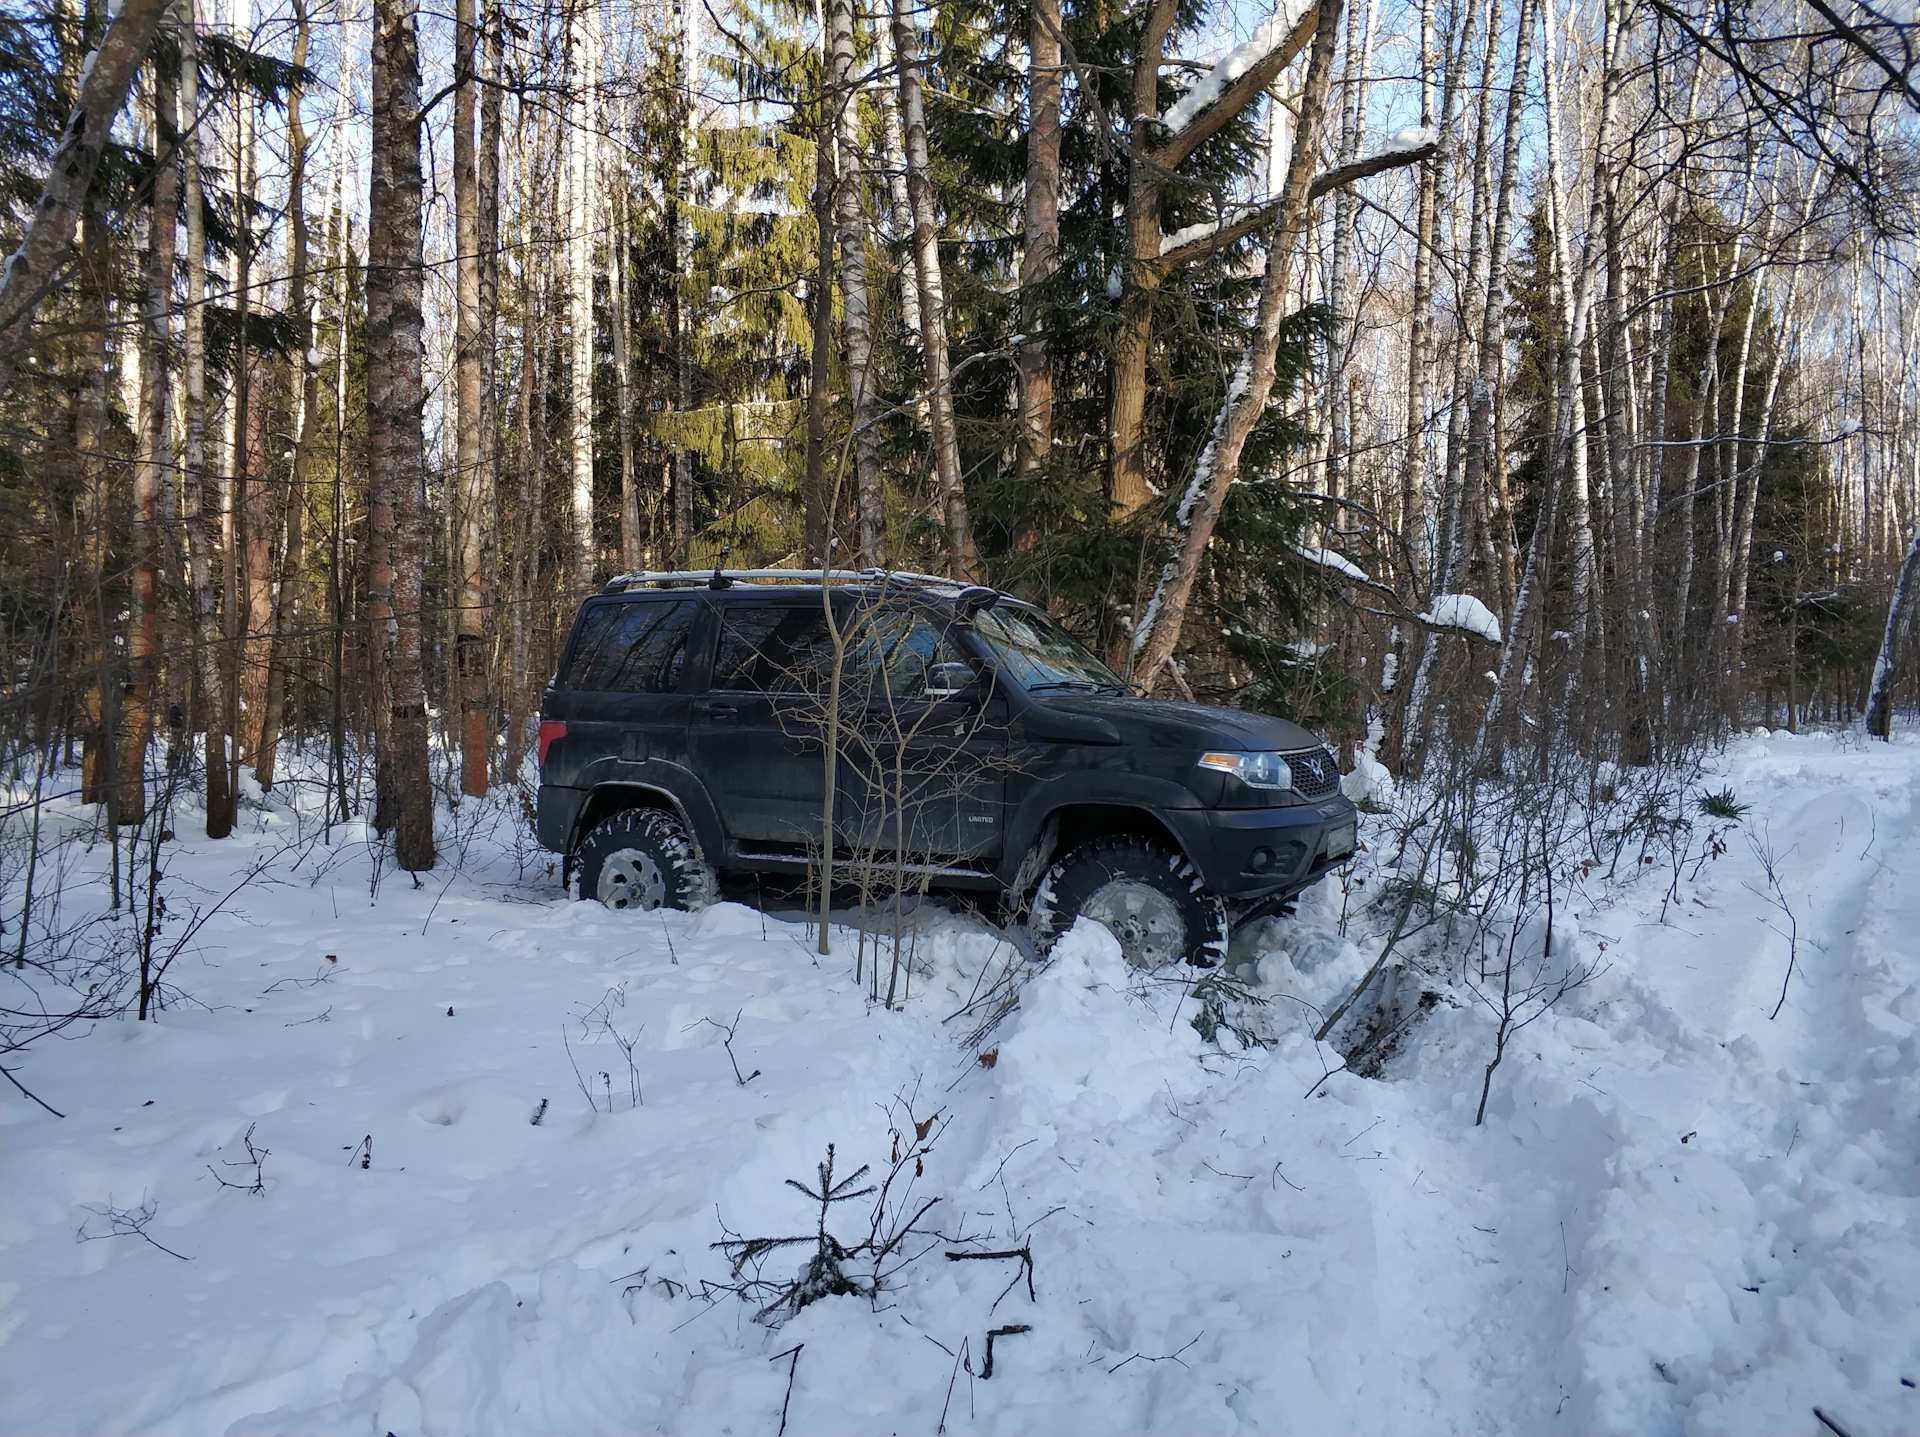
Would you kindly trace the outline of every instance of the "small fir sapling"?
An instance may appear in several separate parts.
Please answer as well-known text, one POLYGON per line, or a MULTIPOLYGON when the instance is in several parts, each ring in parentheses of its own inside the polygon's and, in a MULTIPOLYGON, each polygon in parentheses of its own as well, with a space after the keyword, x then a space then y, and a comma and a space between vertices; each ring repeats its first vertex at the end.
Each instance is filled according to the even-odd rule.
POLYGON ((710 1246, 730 1259, 731 1282, 702 1284, 708 1296, 725 1291, 759 1304, 755 1319, 776 1327, 821 1297, 856 1294, 875 1301, 902 1269, 927 1254, 936 1239, 919 1225, 942 1199, 916 1197, 914 1190, 945 1121, 940 1112, 922 1120, 914 1116, 909 1095, 897 1095, 890 1109, 892 1125, 888 1170, 883 1180, 861 1184, 873 1170, 865 1163, 847 1177, 836 1176, 837 1148, 830 1143, 812 1185, 790 1178, 784 1183, 818 1204, 815 1229, 811 1234, 777 1237, 745 1237, 722 1228, 724 1236, 710 1246), (829 1227, 835 1206, 864 1197, 874 1198, 865 1238, 845 1243, 829 1227), (790 1279, 763 1277, 765 1261, 784 1248, 810 1245, 813 1249, 802 1268, 790 1279))

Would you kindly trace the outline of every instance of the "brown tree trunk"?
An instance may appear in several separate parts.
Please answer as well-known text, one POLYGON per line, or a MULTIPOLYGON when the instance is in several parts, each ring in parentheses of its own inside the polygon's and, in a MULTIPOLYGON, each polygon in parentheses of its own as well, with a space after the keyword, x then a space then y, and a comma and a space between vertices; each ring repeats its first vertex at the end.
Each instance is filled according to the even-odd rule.
POLYGON ((473 669, 461 670, 469 681, 463 693, 463 754, 489 753, 493 708, 490 681, 495 669, 490 656, 497 641, 498 550, 496 536, 499 519, 498 486, 500 449, 495 351, 498 342, 500 162, 504 31, 498 0, 482 0, 481 17, 487 49, 479 121, 478 189, 479 295, 482 363, 477 411, 480 440, 477 483, 481 525, 477 590, 482 617, 479 683, 472 683, 473 669))
MULTIPOLYGON (((1015 475, 1023 501, 1044 472, 1051 458, 1053 421, 1052 360, 1041 293, 1058 268, 1061 117, 1061 17, 1059 0, 1034 0, 1030 24, 1028 71, 1028 142, 1024 248, 1021 277, 1021 323, 1023 335, 1018 351, 1020 421, 1015 475)), ((1034 536, 1029 526, 1015 533, 1015 548, 1027 548, 1034 536)))
POLYGON ((493 522, 493 498, 483 451, 491 448, 492 436, 483 431, 482 387, 492 363, 491 318, 483 313, 481 290, 482 249, 476 124, 478 105, 476 0, 457 0, 455 16, 453 173, 456 241, 456 446, 457 532, 454 539, 458 593, 455 652, 461 711, 462 792, 483 797, 488 781, 486 539, 493 522))
POLYGON ((1149 502, 1144 427, 1148 359, 1154 302, 1165 272, 1160 256, 1163 237, 1160 221, 1161 167, 1147 142, 1148 126, 1157 119, 1159 74, 1165 45, 1177 13, 1173 0, 1153 0, 1144 19, 1133 81, 1130 118, 1133 143, 1130 159, 1126 216, 1127 256, 1120 325, 1115 344, 1111 386, 1109 501, 1120 516, 1130 515, 1149 502))
POLYGON ((369 596, 378 678, 375 705, 389 716, 389 743, 379 762, 381 798, 395 835, 394 855, 400 867, 413 873, 431 868, 435 861, 421 617, 425 519, 421 294, 423 286, 420 79, 415 15, 417 0, 375 0, 372 54, 371 181, 368 210, 367 319, 367 404, 374 571, 369 596))
POLYGON ((129 680, 123 703, 119 812, 124 821, 137 824, 145 817, 144 767, 157 693, 159 649, 159 573, 162 566, 159 509, 163 472, 171 465, 170 374, 172 362, 169 327, 179 203, 179 166, 175 76, 157 65, 153 77, 153 142, 156 158, 143 299, 138 447, 134 472, 134 549, 133 620, 129 634, 129 680))
POLYGON ((124 0, 84 71, 80 94, 49 165, 44 189, 19 245, 0 271, 0 394, 4 394, 28 342, 34 309, 55 284, 72 242, 99 158, 110 141, 111 130, 157 32, 166 0, 124 0))
POLYGON ((1148 611, 1136 630, 1133 671, 1151 690, 1166 672, 1180 636, 1200 567, 1230 488, 1238 476, 1243 447, 1271 398, 1282 326, 1288 304, 1288 277, 1293 254, 1306 230, 1312 204, 1311 189, 1321 144, 1342 0, 1320 0, 1278 223, 1270 238, 1253 339, 1239 367, 1183 503, 1169 555, 1148 611))
POLYGON ((642 568, 637 460, 632 415, 634 381, 631 350, 632 314, 631 296, 632 264, 629 198, 625 184, 619 185, 615 199, 615 222, 609 250, 608 266, 615 373, 619 408, 618 420, 621 463, 621 494, 619 514, 621 569, 630 573, 642 568))

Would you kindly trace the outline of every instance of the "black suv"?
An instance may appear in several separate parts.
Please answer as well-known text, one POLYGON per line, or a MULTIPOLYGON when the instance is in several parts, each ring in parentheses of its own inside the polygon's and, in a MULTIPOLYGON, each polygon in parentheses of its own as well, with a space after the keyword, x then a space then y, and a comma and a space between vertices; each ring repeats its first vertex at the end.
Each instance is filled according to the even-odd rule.
POLYGON ((711 899, 716 872, 805 874, 818 866, 830 775, 823 758, 831 738, 835 863, 917 885, 997 892, 1021 909, 1043 948, 1082 914, 1109 926, 1135 965, 1214 964, 1226 953, 1227 926, 1275 909, 1353 853, 1357 821, 1328 748, 1294 723, 1262 714, 1141 698, 1043 611, 989 588, 883 571, 827 575, 766 571, 634 575, 615 580, 583 605, 540 713, 538 839, 566 861, 578 894, 618 908, 698 907, 711 899))

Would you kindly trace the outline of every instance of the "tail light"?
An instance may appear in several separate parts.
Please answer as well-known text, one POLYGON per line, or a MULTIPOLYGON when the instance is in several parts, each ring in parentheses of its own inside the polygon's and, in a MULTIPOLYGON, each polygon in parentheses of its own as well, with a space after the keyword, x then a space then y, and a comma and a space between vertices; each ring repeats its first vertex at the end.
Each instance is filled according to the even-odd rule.
POLYGON ((537 739, 537 757, 539 765, 543 770, 549 748, 554 741, 565 737, 567 731, 565 721, 542 719, 539 725, 537 739))

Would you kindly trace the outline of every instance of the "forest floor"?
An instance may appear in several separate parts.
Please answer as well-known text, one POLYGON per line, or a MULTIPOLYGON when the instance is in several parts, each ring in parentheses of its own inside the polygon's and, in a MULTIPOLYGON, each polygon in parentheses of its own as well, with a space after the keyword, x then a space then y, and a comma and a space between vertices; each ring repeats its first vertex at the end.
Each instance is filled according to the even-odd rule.
MULTIPOLYGON (((185 811, 165 855, 170 912, 207 907, 267 860, 183 951, 156 1022, 108 1021, 15 1056, 16 1074, 63 1116, 0 1094, 0 1429, 8 1433, 936 1433, 1793 1433, 1886 1437, 1920 1428, 1920 745, 1910 731, 1889 747, 1842 735, 1743 737, 1711 764, 1749 812, 1667 904, 1670 872, 1586 876, 1556 921, 1602 972, 1519 1034, 1494 1078, 1485 1126, 1472 1123, 1493 1023, 1465 990, 1448 990, 1377 1080, 1335 1071, 1310 1022, 1379 951, 1375 920, 1333 881, 1235 940, 1269 1046, 1200 1038, 1190 984, 1141 980, 1101 929, 1071 933, 979 1053, 953 1015, 1012 952, 982 919, 930 908, 916 936, 912 993, 891 1012, 853 978, 851 928, 819 959, 796 912, 726 901, 700 914, 622 914, 571 901, 507 804, 469 804, 443 822, 443 864, 420 884, 385 870, 358 825, 323 834, 305 790, 248 806, 239 838, 209 844, 185 811), (925 1120, 929 1154, 892 1189, 894 1213, 937 1198, 876 1296, 826 1296, 775 1328, 735 1295, 722 1238, 815 1234, 817 1167, 833 1144, 836 1183, 865 1163, 884 1179, 895 1142, 925 1120), (1749 835, 1780 851, 1798 961, 1776 1019, 1790 942, 1749 835), (949 1262, 945 1252, 1025 1249, 1020 1258, 949 1262)), ((873 1196, 834 1205, 827 1225, 848 1248, 870 1232, 873 1196)), ((768 1255, 763 1274, 785 1280, 815 1250, 814 1238, 768 1255)), ((98 844, 68 874, 105 869, 98 844)))

